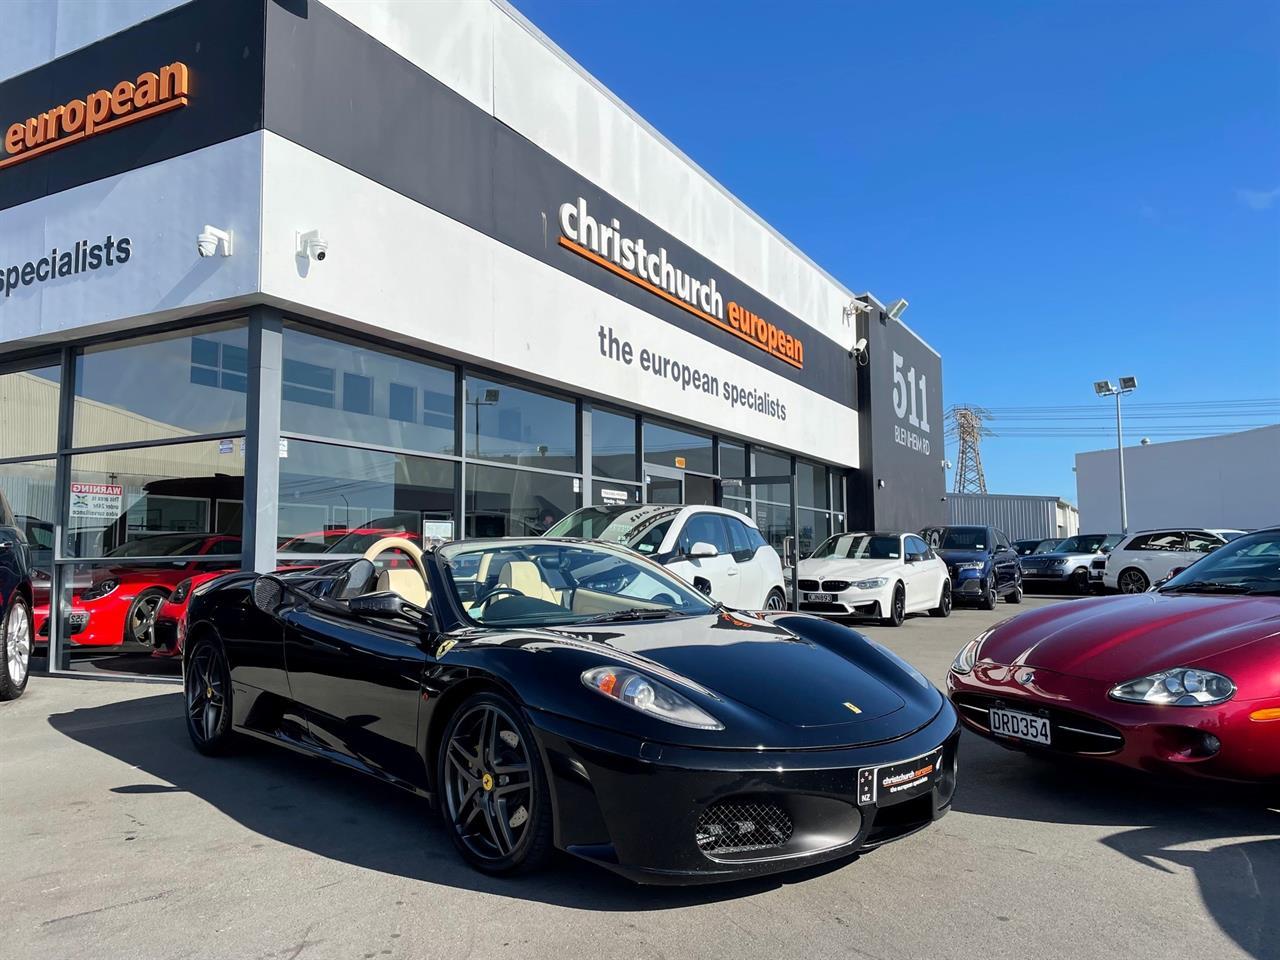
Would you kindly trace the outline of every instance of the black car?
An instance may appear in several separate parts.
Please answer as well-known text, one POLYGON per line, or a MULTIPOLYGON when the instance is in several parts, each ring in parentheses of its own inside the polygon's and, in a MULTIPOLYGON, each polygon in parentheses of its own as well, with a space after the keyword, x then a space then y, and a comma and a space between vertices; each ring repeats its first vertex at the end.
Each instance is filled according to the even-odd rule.
POLYGON ((33 594, 30 559, 26 539, 4 496, 0 492, 0 701, 17 699, 25 689, 28 681, 34 630, 32 611, 33 594))
POLYGON ((958 726, 955 710, 921 674, 892 653, 848 628, 814 617, 781 612, 753 615, 730 612, 641 555, 615 545, 551 538, 460 541, 423 551, 400 537, 375 542, 363 557, 276 575, 230 574, 204 586, 191 600, 183 670, 189 733, 200 752, 224 752, 240 732, 320 755, 433 799, 462 857, 484 872, 531 870, 556 847, 640 882, 673 884, 715 881, 779 872, 843 857, 922 828, 948 811, 955 785, 958 726))
POLYGON ((956 603, 975 602, 987 610, 994 609, 999 597, 1003 596, 1008 603, 1019 604, 1023 596, 1022 574, 1019 556, 1004 533, 997 528, 981 525, 959 525, 925 528, 919 533, 946 563, 951 577, 953 599, 956 603))

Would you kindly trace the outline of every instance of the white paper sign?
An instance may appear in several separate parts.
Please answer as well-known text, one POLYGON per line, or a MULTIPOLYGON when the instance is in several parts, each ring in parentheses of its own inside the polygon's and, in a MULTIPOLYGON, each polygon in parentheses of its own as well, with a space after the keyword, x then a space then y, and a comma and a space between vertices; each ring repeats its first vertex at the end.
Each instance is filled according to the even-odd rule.
POLYGON ((73 526, 81 527, 97 525, 105 526, 120 518, 123 489, 122 485, 110 484, 72 483, 71 485, 71 502, 70 517, 73 526))

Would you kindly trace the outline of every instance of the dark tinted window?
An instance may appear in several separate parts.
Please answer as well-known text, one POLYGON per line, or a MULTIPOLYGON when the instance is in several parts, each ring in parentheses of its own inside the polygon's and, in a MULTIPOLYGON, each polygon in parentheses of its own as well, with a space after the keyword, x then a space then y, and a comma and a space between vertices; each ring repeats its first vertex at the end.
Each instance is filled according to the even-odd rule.
POLYGON ((739 556, 743 559, 747 559, 754 554, 756 547, 753 543, 746 524, 736 519, 730 518, 723 518, 729 532, 731 548, 735 555, 739 556))
POLYGON ((675 467, 705 474, 712 474, 712 446, 710 437, 647 421, 644 425, 644 458, 646 463, 675 467))
POLYGON ((683 553, 688 553, 696 543, 704 542, 712 545, 721 553, 730 552, 730 546, 723 521, 719 515, 707 513, 696 513, 689 517, 680 533, 679 548, 683 553))
POLYGON ((475 376, 467 376, 465 398, 467 424, 465 435, 468 455, 476 458, 535 466, 546 469, 572 471, 577 469, 577 429, 576 404, 570 400, 475 376))
POLYGON ((607 410, 595 408, 591 416, 592 474, 599 477, 633 481, 637 479, 636 421, 634 416, 618 414, 607 410))
POLYGON ((912 535, 905 539, 906 548, 908 555, 917 556, 923 556, 927 555, 929 549, 926 543, 919 537, 912 535))
POLYGON ((1210 552, 1223 545, 1223 539, 1215 535, 1204 532, 1190 531, 1187 535, 1185 550, 1204 553, 1210 552))
POLYGON ((1179 531, 1168 531, 1137 536, 1127 549, 1134 550, 1146 550, 1155 551, 1180 550, 1184 549, 1184 535, 1179 531))

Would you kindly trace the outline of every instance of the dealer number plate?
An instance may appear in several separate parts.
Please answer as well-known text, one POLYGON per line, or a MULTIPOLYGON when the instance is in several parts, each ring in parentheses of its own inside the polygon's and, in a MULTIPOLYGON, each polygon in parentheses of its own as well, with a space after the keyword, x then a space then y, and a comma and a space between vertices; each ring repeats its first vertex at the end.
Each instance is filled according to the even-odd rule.
POLYGON ((831 603, 836 601, 836 594, 826 593, 807 593, 804 595, 807 602, 823 603, 831 603))
POLYGON ((992 707, 989 712, 989 725, 992 733, 996 735, 1024 740, 1048 746, 1051 741, 1049 721, 1045 718, 1000 708, 992 707))
POLYGON ((858 771, 857 780, 857 802, 861 805, 874 803, 881 807, 890 805, 916 797, 930 790, 941 771, 943 748, 939 747, 930 753, 920 757, 874 768, 865 768, 858 771))

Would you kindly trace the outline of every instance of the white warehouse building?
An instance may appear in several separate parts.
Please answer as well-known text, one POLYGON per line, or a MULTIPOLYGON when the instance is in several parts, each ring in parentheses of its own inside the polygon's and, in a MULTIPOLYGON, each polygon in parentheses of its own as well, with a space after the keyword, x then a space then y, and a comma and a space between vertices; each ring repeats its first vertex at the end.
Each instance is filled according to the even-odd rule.
MULTIPOLYGON (((1129 530, 1138 530, 1167 525, 1251 529, 1280 523, 1280 424, 1245 431, 1187 440, 1124 447, 1129 530)), ((1092 530, 1120 530, 1120 502, 1117 454, 1114 448, 1076 454, 1077 491, 1082 527, 1092 530)))

